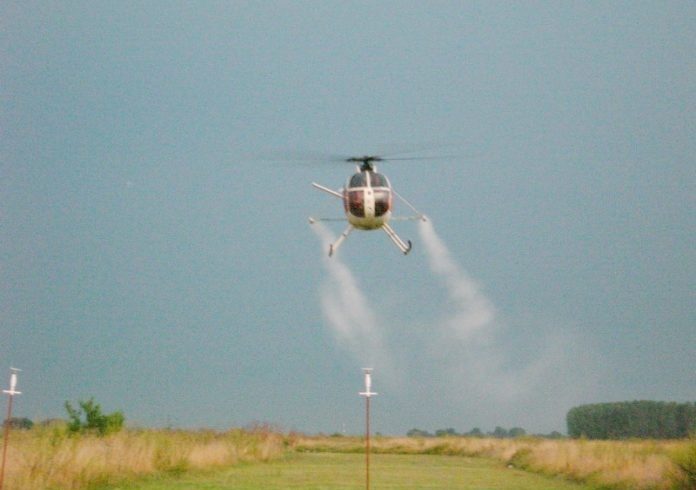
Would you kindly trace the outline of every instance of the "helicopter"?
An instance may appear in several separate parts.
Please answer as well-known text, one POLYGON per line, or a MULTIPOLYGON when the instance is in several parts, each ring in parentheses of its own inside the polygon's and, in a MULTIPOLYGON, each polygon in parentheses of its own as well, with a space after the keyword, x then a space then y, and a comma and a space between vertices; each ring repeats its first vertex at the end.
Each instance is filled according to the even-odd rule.
MULTIPOLYGON (((345 214, 345 218, 339 220, 348 222, 348 226, 334 243, 330 244, 328 254, 331 258, 354 229, 367 230, 382 229, 401 252, 406 255, 411 251, 412 245, 410 240, 405 241, 398 236, 389 223, 390 220, 419 220, 426 221, 425 216, 417 211, 414 207, 394 190, 386 176, 378 172, 375 163, 392 160, 401 160, 413 158, 385 158, 374 155, 345 158, 343 161, 356 164, 356 172, 347 181, 345 187, 336 191, 312 181, 312 186, 342 200, 345 214), (416 213, 414 216, 400 218, 392 216, 393 200, 395 195, 416 213)), ((317 218, 309 217, 309 223, 313 224, 319 221, 338 221, 335 219, 317 218)))

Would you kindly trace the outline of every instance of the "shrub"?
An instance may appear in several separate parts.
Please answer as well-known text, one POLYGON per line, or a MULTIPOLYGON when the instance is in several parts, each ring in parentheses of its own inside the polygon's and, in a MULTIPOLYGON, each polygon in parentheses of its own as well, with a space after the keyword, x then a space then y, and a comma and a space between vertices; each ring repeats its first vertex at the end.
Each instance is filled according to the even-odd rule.
POLYGON ((65 401, 65 407, 69 417, 68 430, 75 433, 88 431, 95 432, 101 436, 120 431, 123 427, 125 420, 123 413, 119 411, 114 412, 110 414, 103 414, 100 405, 94 402, 94 397, 88 400, 78 402, 80 408, 76 409, 71 405, 69 401, 65 401))

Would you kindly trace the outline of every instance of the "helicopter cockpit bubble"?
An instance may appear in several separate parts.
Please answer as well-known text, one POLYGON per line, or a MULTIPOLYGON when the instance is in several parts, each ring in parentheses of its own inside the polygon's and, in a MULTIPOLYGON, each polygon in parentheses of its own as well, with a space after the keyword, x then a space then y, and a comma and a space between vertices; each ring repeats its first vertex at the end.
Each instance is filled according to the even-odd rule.
POLYGON ((390 187, 388 180, 385 175, 375 172, 370 172, 370 187, 390 187))
POLYGON ((349 179, 347 187, 349 188, 368 187, 385 187, 389 188, 390 186, 389 182, 385 175, 372 171, 362 171, 355 174, 349 179))
POLYGON ((380 217, 387 213, 390 210, 392 203, 391 191, 384 189, 386 190, 374 190, 374 213, 376 217, 380 217))
POLYGON ((367 177, 366 172, 360 172, 355 174, 350 178, 348 186, 350 188, 363 187, 367 187, 367 177))
POLYGON ((352 190, 347 192, 347 209, 353 216, 360 217, 365 217, 365 212, 363 190, 352 190))

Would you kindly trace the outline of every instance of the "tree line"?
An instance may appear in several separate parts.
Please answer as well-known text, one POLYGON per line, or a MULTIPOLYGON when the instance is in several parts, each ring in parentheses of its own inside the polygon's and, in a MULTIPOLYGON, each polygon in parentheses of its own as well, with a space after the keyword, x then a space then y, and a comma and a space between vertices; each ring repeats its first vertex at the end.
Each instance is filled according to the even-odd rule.
POLYGON ((637 438, 676 439, 688 437, 696 432, 696 403, 659 402, 655 401, 633 401, 629 402, 604 403, 584 405, 572 408, 566 416, 568 435, 573 438, 584 437, 591 439, 616 439, 637 438))
MULTIPOLYGON (((412 429, 407 432, 407 437, 488 437, 501 439, 522 437, 528 435, 526 430, 520 427, 514 427, 510 429, 506 429, 497 425, 493 431, 483 432, 478 426, 467 432, 459 433, 453 428, 439 429, 432 433, 416 428, 412 429)), ((549 434, 534 434, 535 437, 554 438, 554 439, 564 437, 561 433, 554 431, 549 434)))

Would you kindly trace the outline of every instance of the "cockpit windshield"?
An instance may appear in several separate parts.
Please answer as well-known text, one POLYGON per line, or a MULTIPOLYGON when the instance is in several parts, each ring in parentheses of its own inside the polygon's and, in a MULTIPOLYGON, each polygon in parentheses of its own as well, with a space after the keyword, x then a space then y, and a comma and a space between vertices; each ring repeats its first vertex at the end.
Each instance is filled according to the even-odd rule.
POLYGON ((382 174, 377 173, 373 171, 362 171, 355 174, 349 179, 348 188, 369 187, 389 187, 389 180, 382 174), (368 175, 369 177, 369 184, 368 181, 368 175))
POLYGON ((370 181, 371 187, 389 187, 388 179, 384 175, 374 172, 370 172, 370 181))
POLYGON ((366 187, 367 183, 366 172, 361 172, 353 175, 349 182, 349 188, 362 187, 366 187))

